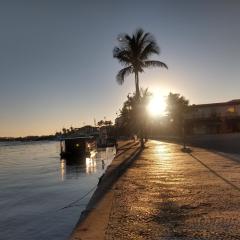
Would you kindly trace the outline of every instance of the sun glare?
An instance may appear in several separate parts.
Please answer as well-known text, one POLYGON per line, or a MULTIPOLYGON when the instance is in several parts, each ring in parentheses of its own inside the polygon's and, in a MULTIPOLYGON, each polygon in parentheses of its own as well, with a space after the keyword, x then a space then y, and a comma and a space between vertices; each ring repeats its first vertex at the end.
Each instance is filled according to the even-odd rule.
POLYGON ((166 108, 166 103, 165 99, 162 95, 158 94, 154 94, 147 107, 148 112, 153 116, 160 116, 164 115, 166 108))

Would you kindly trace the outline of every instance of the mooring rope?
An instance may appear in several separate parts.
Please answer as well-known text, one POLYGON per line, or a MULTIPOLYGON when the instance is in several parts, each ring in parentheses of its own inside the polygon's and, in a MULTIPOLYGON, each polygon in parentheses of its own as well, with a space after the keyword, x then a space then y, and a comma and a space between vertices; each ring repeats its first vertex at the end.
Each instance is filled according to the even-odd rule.
POLYGON ((96 185, 92 188, 88 191, 88 192, 78 199, 72 202, 64 207, 58 210, 63 210, 64 209, 73 207, 80 206, 79 203, 77 206, 76 203, 78 203, 86 197, 93 191, 97 188, 98 185, 96 185))

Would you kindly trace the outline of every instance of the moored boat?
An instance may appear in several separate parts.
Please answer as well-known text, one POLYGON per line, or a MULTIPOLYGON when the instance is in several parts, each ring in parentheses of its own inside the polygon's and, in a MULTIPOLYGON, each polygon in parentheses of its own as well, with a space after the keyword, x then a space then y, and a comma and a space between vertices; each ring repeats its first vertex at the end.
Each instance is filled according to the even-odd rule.
POLYGON ((63 158, 71 158, 87 156, 91 156, 91 153, 95 151, 96 149, 96 140, 92 137, 68 137, 60 140, 60 145, 61 151, 60 156, 63 158))

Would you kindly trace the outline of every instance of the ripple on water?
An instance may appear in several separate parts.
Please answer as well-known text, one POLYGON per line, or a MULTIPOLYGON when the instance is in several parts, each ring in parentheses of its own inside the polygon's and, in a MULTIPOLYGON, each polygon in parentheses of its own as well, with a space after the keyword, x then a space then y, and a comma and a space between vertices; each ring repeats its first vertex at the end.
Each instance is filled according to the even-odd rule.
POLYGON ((61 210, 65 206, 81 197, 97 184, 99 178, 112 160, 115 153, 114 149, 108 149, 100 152, 92 159, 85 159, 75 164, 69 165, 65 161, 59 159, 59 142, 46 142, 20 143, 0 143, 0 207, 1 211, 0 226, 0 239, 9 240, 16 239, 33 240, 48 239, 57 240, 65 239, 69 236, 79 217, 81 212, 86 205, 91 195, 90 194, 80 202, 69 208, 61 210), (104 167, 102 164, 103 159, 105 163, 104 167))

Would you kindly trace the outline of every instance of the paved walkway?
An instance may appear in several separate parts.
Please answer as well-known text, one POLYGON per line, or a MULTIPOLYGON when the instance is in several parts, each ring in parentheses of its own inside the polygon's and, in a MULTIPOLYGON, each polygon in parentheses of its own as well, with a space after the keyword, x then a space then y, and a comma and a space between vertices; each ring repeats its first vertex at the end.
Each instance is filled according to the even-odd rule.
POLYGON ((240 162, 235 161, 218 154, 201 149, 194 148, 191 154, 181 152, 179 145, 154 141, 149 141, 145 149, 140 156, 119 179, 112 188, 113 195, 109 213, 109 220, 106 228, 105 239, 109 240, 134 239, 154 239, 158 240, 163 239, 167 240, 182 239, 240 239, 240 162))

